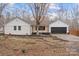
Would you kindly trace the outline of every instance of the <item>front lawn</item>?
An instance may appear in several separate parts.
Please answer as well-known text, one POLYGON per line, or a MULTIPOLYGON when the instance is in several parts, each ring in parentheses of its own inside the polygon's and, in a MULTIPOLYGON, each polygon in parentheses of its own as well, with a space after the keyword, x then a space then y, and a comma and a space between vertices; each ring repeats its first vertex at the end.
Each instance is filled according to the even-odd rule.
POLYGON ((48 36, 11 36, 3 37, 5 36, 0 36, 0 55, 4 56, 2 55, 7 55, 14 56, 12 55, 16 56, 25 55, 26 56, 30 55, 34 56, 32 55, 37 56, 41 56, 39 55, 43 56, 47 56, 51 55, 49 56, 58 55, 79 55, 78 51, 74 51, 76 50, 70 48, 73 43, 74 42, 65 41, 56 37, 48 36))

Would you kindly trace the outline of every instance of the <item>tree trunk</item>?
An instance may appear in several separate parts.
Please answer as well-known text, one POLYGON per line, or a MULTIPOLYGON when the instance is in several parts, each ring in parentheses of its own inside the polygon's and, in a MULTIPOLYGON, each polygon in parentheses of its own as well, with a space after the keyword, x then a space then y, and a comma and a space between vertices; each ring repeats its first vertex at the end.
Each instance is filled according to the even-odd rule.
POLYGON ((3 27, 3 36, 5 33, 5 24, 3 27))
POLYGON ((37 25, 37 30, 36 35, 39 35, 39 25, 37 25))

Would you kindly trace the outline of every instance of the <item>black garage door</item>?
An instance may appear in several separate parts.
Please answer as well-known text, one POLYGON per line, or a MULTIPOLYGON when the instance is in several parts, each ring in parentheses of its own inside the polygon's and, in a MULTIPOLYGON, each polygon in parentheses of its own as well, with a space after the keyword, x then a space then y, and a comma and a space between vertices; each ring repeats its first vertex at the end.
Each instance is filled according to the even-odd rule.
POLYGON ((67 29, 66 27, 51 27, 51 33, 66 33, 67 29))

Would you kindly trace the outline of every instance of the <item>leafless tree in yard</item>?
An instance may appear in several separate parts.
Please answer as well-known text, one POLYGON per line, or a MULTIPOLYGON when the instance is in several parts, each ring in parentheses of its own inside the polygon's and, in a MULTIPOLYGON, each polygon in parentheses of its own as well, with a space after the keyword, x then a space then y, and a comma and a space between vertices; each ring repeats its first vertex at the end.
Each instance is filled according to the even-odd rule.
POLYGON ((35 34, 39 35, 39 26, 42 21, 43 21, 44 17, 47 13, 49 6, 49 4, 47 3, 31 3, 30 5, 29 3, 30 10, 31 8, 32 14, 33 16, 36 21, 37 33, 35 34))
POLYGON ((77 27, 79 27, 78 23, 79 15, 79 5, 78 4, 74 4, 72 9, 68 10, 68 8, 65 8, 65 10, 63 10, 63 4, 62 7, 58 12, 59 18, 60 20, 64 20, 65 18, 65 20, 71 27, 71 29, 75 29, 78 30, 79 28, 77 27), (65 17, 64 19, 62 18, 65 17))
POLYGON ((72 18, 73 18, 72 21, 72 28, 76 30, 78 30, 79 28, 78 24, 79 14, 79 5, 74 5, 72 11, 71 10, 72 18))
POLYGON ((5 20, 2 14, 2 13, 5 8, 7 4, 8 3, 0 3, 0 26, 2 26, 3 28, 3 32, 4 34, 4 24, 5 20))
POLYGON ((0 3, 0 18, 2 13, 2 12, 5 7, 7 4, 8 3, 0 3))
POLYGON ((23 20, 27 20, 26 21, 31 23, 30 20, 31 22, 31 17, 29 13, 27 11, 23 10, 21 10, 21 15, 23 20))
POLYGON ((79 5, 77 5, 75 9, 75 20, 76 30, 79 30, 78 19, 79 21, 79 5))

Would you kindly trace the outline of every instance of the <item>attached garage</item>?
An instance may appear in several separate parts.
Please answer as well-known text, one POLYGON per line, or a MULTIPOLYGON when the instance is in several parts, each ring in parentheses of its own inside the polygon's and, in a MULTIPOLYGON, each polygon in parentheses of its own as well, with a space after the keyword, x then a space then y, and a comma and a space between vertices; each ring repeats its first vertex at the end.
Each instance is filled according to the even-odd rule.
POLYGON ((66 27, 51 27, 51 33, 66 33, 67 29, 66 27))
POLYGON ((64 33, 64 34, 69 32, 68 28, 69 26, 65 23, 59 20, 58 20, 50 24, 49 25, 49 32, 52 33, 56 34, 57 33, 61 34, 64 33))

